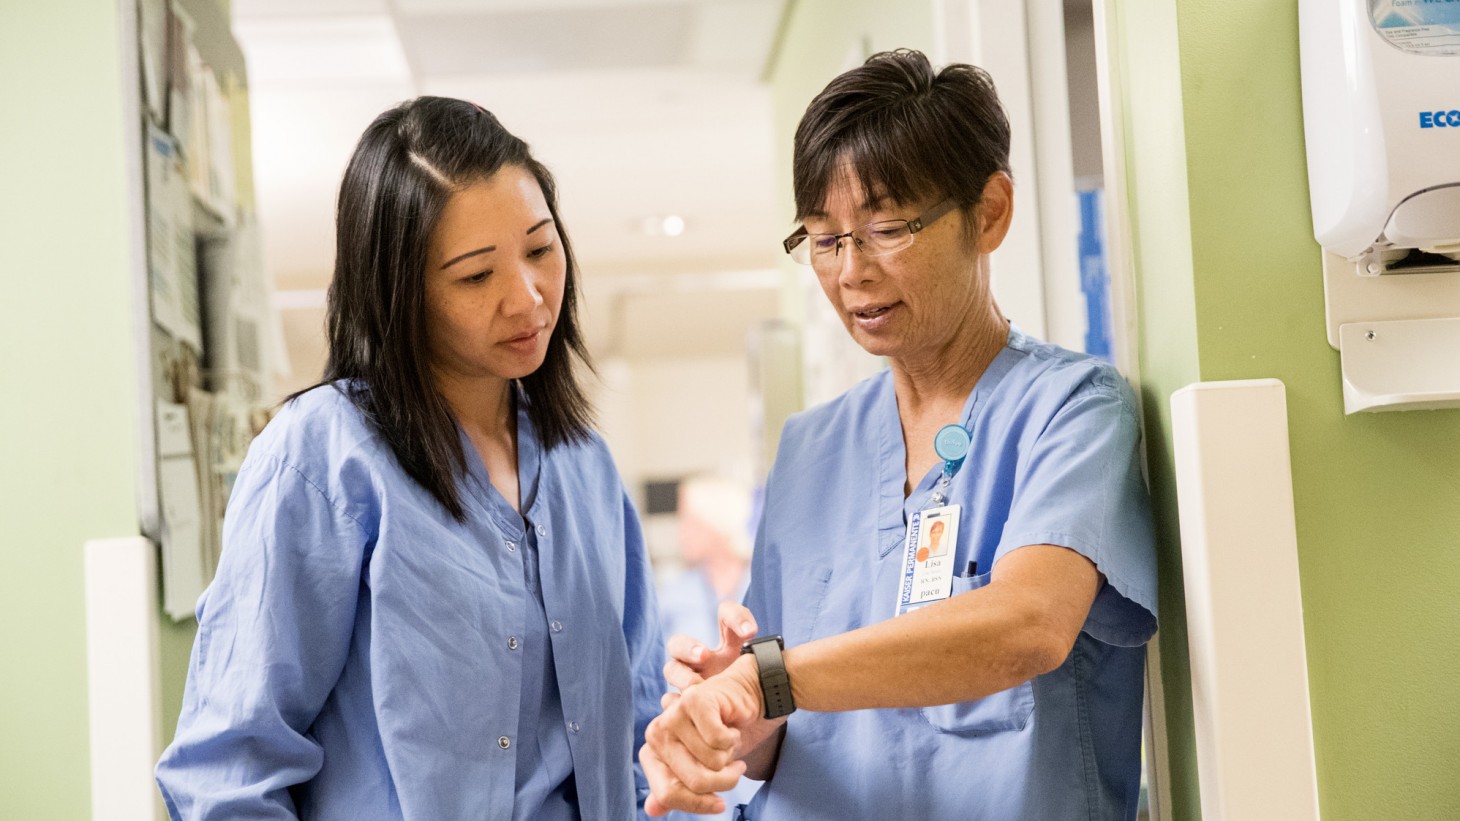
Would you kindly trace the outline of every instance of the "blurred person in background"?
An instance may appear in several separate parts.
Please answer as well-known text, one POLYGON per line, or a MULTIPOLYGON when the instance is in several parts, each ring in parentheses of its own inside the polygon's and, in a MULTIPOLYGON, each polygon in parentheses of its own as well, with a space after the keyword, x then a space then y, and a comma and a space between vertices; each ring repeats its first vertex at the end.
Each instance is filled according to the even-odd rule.
MULTIPOLYGON (((682 635, 708 646, 720 641, 718 612, 723 603, 739 604, 746 591, 754 528, 751 492, 740 483, 715 475, 697 475, 680 482, 677 507, 678 541, 683 570, 659 587, 661 627, 665 636, 682 635)), ((750 800, 759 784, 744 778, 738 785, 720 792, 727 809, 717 814, 670 813, 671 821, 699 818, 731 819, 734 805, 750 800)))
POLYGON ((665 635, 685 634, 701 642, 714 643, 718 636, 717 612, 721 602, 742 600, 748 580, 753 529, 750 493, 742 484, 717 476, 697 475, 684 480, 679 485, 677 506, 678 544, 683 570, 659 589, 660 618, 665 635))

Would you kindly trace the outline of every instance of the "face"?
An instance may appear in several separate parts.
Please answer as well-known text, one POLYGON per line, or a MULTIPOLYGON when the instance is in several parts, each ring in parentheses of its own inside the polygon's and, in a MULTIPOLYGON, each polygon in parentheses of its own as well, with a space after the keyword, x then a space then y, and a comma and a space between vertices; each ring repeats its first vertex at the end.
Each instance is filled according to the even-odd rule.
POLYGON ((678 534, 682 559, 687 566, 694 566, 703 564, 723 551, 724 537, 706 520, 692 511, 681 508, 678 514, 678 534))
MULTIPOLYGON (((936 355, 957 337, 967 318, 989 312, 993 306, 985 257, 1003 238, 998 222, 982 219, 983 225, 969 225, 972 213, 956 208, 916 233, 912 245, 887 255, 866 256, 847 238, 829 265, 818 264, 814 269, 825 294, 856 342, 868 352, 898 361, 936 355)), ((844 165, 838 170, 820 214, 810 214, 804 222, 807 232, 840 234, 880 220, 917 218, 943 199, 940 194, 914 203, 899 204, 864 193, 851 166, 844 165)), ((998 203, 989 204, 988 189, 976 213, 1000 215, 998 203)))
POLYGON ((529 375, 541 366, 561 308, 566 278, 566 256, 554 221, 537 180, 526 169, 510 166, 451 195, 430 241, 425 281, 428 342, 431 363, 441 377, 471 380, 487 379, 510 380, 529 375))

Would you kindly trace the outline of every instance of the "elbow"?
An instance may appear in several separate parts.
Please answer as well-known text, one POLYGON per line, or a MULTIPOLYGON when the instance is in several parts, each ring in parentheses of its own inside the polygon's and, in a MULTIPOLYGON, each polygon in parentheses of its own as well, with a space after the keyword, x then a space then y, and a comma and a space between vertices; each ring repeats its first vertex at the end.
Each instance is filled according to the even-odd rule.
POLYGON ((1073 647, 1073 639, 1067 640, 1059 636, 1048 636, 1031 649, 1027 662, 1032 674, 1030 678, 1046 674, 1054 671, 1064 664, 1073 647))
POLYGON ((1052 672, 1064 664, 1071 652, 1078 634, 1078 629, 1073 632, 1036 615, 1029 620, 1021 642, 1021 667, 1026 680, 1052 672))

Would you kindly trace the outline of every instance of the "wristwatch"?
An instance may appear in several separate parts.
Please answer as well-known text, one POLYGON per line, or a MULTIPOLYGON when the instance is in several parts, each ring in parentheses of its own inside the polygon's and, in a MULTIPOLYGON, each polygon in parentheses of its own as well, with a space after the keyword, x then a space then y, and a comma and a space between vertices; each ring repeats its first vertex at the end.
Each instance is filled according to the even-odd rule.
POLYGON ((764 708, 763 717, 767 719, 779 718, 790 714, 796 710, 788 675, 783 660, 784 643, 780 634, 753 639, 742 646, 741 654, 753 654, 757 661, 764 708))

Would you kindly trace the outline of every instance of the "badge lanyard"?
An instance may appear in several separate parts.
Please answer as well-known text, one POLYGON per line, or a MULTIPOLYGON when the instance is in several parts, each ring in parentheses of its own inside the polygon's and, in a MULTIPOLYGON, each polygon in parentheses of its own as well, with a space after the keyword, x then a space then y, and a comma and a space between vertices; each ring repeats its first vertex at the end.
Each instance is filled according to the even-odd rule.
POLYGON ((942 505, 946 500, 946 491, 953 477, 961 467, 966 457, 971 444, 971 435, 962 425, 950 424, 940 429, 934 439, 935 454, 943 460, 943 471, 937 487, 930 498, 935 505, 942 505))
POLYGON ((900 615, 922 606, 947 598, 951 592, 961 509, 959 505, 945 505, 947 487, 960 468, 969 450, 971 437, 963 426, 950 424, 939 430, 934 439, 935 453, 944 461, 942 475, 930 499, 934 506, 914 512, 909 520, 895 614, 900 615))

